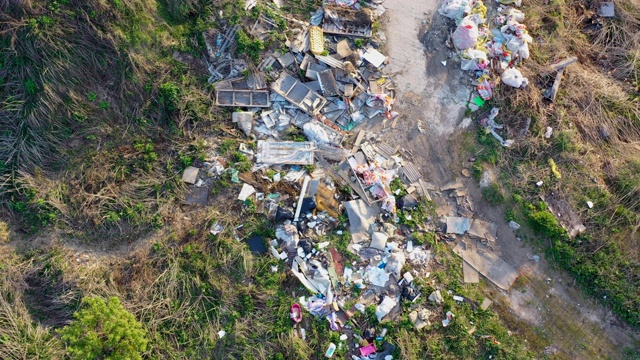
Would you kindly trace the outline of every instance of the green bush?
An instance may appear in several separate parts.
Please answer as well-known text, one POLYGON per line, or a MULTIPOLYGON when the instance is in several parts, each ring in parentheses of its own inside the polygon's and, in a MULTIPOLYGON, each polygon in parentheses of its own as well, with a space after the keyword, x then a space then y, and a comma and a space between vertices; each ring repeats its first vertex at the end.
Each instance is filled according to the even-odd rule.
POLYGON ((239 30, 236 34, 236 55, 244 54, 245 55, 257 62, 260 56, 260 52, 266 49, 266 44, 259 40, 251 40, 247 34, 243 30, 239 30))
POLYGON ((147 345, 146 332, 132 314, 123 308, 118 298, 114 297, 109 298, 108 302, 99 297, 88 297, 83 299, 83 308, 74 314, 75 320, 69 325, 63 328, 59 332, 63 341, 67 343, 67 350, 71 359, 142 359, 142 354, 146 349, 147 345))
POLYGON ((483 190, 483 193, 486 199, 493 205, 498 205, 504 202, 505 198, 503 193, 501 189, 498 184, 494 183, 488 187, 483 190))
POLYGON ((536 211, 533 211, 528 214, 528 218, 530 223, 534 230, 544 235, 553 239, 558 239, 562 237, 565 233, 564 229, 560 225, 554 215, 550 212, 546 210, 540 210, 536 211))
POLYGON ((180 99, 181 92, 179 86, 172 82, 167 82, 160 85, 159 92, 159 99, 161 104, 169 111, 173 111, 177 109, 177 105, 180 99))

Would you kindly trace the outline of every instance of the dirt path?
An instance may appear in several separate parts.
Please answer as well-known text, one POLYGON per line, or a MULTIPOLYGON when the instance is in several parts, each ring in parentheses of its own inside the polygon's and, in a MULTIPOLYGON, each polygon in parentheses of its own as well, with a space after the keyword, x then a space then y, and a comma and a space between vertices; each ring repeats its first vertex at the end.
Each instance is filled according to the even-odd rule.
MULTIPOLYGON (((438 1, 421 1, 386 0, 383 5, 387 8, 384 26, 390 65, 384 70, 394 75, 398 86, 397 107, 402 117, 396 129, 379 129, 390 143, 400 144, 414 153, 413 161, 421 167, 421 171, 425 179, 438 187, 460 176, 460 169, 470 166, 465 160, 468 155, 464 149, 464 135, 459 126, 464 116, 465 103, 471 95, 470 76, 459 70, 459 64, 449 57, 450 51, 445 45, 448 29, 447 20, 437 13, 438 1)), ((545 346, 547 355, 555 354, 559 358, 583 359, 609 357, 623 359, 622 348, 632 347, 637 335, 606 308, 576 289, 572 279, 564 273, 553 270, 540 252, 518 240, 505 221, 503 210, 495 208, 486 202, 477 184, 467 178, 465 184, 476 209, 475 216, 498 223, 497 254, 521 272, 521 280, 508 292, 502 292, 488 283, 482 285, 487 294, 500 304, 495 308, 514 316, 529 329, 513 329, 511 330, 538 336, 537 347, 545 346), (541 256, 540 262, 533 261, 534 255, 541 256)), ((450 209, 442 209, 443 214, 450 209)))

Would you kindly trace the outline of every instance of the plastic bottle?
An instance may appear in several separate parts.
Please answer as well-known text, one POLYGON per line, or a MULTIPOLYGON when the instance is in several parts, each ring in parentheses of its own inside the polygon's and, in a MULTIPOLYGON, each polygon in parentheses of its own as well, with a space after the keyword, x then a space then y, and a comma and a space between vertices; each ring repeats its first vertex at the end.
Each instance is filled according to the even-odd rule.
POLYGON ((383 340, 387 333, 387 328, 383 328, 380 333, 376 338, 376 340, 381 341, 383 340))
POLYGON ((334 354, 336 349, 336 345, 334 343, 330 343, 330 344, 324 355, 327 358, 332 358, 334 354))

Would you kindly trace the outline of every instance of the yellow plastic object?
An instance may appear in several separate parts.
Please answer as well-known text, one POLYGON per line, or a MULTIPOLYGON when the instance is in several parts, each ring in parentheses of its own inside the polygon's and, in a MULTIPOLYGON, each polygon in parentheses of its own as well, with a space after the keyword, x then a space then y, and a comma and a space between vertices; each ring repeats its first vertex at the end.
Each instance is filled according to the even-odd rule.
POLYGON ((323 31, 320 27, 316 26, 311 26, 309 30, 309 34, 310 50, 313 54, 317 55, 321 55, 324 51, 324 38, 323 31))
POLYGON ((561 179, 561 174, 559 171, 555 162, 552 158, 549 158, 548 162, 550 167, 553 174, 557 179, 561 179))

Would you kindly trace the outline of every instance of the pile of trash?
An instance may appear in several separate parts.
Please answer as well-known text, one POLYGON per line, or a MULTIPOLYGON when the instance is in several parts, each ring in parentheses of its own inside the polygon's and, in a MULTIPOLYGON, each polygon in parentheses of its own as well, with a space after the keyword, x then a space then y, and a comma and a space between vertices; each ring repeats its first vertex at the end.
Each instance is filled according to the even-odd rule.
MULTIPOLYGON (((397 319, 403 310, 402 303, 411 303, 408 316, 417 331, 436 321, 447 327, 454 318, 453 312, 440 313, 415 300, 422 296, 422 288, 415 279, 428 279, 432 254, 428 247, 414 242, 413 230, 400 222, 399 212, 408 220, 420 197, 431 201, 429 190, 433 190, 410 160, 413 156, 411 150, 389 144, 368 129, 380 123, 394 128, 399 118, 395 109, 395 85, 392 77, 382 73, 388 58, 379 51, 385 40, 384 34, 372 25, 385 11, 380 1, 328 0, 305 21, 287 18, 293 37, 286 40, 288 51, 267 52, 256 68, 233 56, 236 34, 243 29, 238 25, 203 33, 207 49, 206 62, 218 106, 235 108, 230 120, 248 140, 235 150, 252 165, 250 171, 239 171, 217 154, 211 152, 201 167, 187 167, 182 180, 188 184, 185 204, 207 206, 209 190, 224 176, 242 187, 237 197, 251 212, 263 214, 276 225, 275 239, 267 239, 255 234, 239 235, 242 225, 232 229, 237 241, 245 241, 254 254, 270 254, 284 264, 312 295, 299 297, 291 309, 291 316, 301 337, 305 338, 303 309, 313 316, 326 319, 332 330, 341 332, 340 341, 348 341, 348 351, 352 359, 392 359, 396 346, 385 341, 386 329, 375 330, 357 322, 357 315, 372 307, 379 322, 397 319), (292 127, 307 139, 291 138, 292 127)), ((466 0, 457 0, 459 11, 445 10, 470 30, 454 41, 468 57, 473 55, 480 43, 498 49, 499 36, 477 28, 486 14, 477 1, 472 8, 466 0), (465 36, 476 40, 467 44, 465 36), (479 43, 480 32, 485 40, 479 43)), ((447 231, 436 229, 435 218, 421 225, 421 230, 454 235, 467 233, 495 240, 495 226, 480 220, 452 218, 446 220, 447 231)), ((275 21, 262 13, 247 31, 254 39, 264 39, 276 26, 275 21)), ((454 294, 442 294, 437 288, 428 295, 429 304, 442 308, 443 296, 451 296, 458 301, 469 301, 454 294)), ((479 54, 464 65, 486 77, 490 65, 478 60, 479 54)), ((457 253, 477 268, 494 258, 473 259, 468 247, 461 247, 457 253)), ((209 230, 214 236, 224 231, 226 224, 215 222, 209 230)), ((330 358, 342 343, 330 345, 325 355, 330 358)), ((519 32, 517 28, 506 28, 503 38, 519 32)), ((514 64, 505 55, 502 64, 507 67, 514 64)), ((256 6, 257 0, 246 1, 246 8, 256 6)), ((492 114, 488 124, 499 129, 493 120, 496 114, 492 114)), ((509 275, 499 281, 512 281, 509 275)), ((457 195, 462 190, 451 187, 457 195)))
POLYGON ((461 57, 461 69, 469 71, 474 71, 477 84, 477 90, 483 100, 490 100, 493 96, 493 90, 497 82, 492 78, 493 72, 500 74, 503 83, 516 88, 523 88, 528 85, 528 81, 516 67, 520 63, 529 57, 529 44, 533 41, 522 22, 525 16, 523 12, 517 9, 503 5, 509 5, 520 6, 520 0, 498 0, 502 5, 498 6, 496 15, 487 23, 487 16, 488 10, 481 0, 445 0, 439 10, 439 14, 456 21, 456 28, 452 35, 453 46, 457 49, 461 57))

